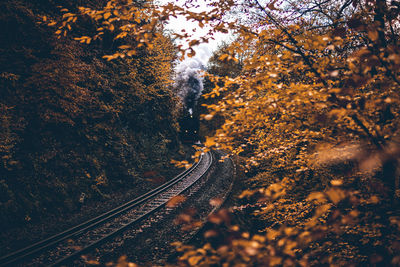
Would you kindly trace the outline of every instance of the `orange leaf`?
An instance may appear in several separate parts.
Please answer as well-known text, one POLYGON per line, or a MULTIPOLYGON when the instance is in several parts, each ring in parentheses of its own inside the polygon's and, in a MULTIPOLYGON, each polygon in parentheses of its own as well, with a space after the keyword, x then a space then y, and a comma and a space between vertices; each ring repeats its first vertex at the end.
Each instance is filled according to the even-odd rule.
POLYGON ((379 35, 378 31, 374 30, 368 32, 368 37, 373 41, 377 41, 379 37, 379 35))
POLYGON ((104 19, 108 19, 111 15, 111 13, 110 12, 106 12, 104 15, 104 19))
POLYGON ((179 195, 177 196, 176 196, 172 198, 167 202, 166 207, 169 207, 170 208, 178 206, 180 203, 184 202, 186 198, 184 196, 180 195, 179 195))

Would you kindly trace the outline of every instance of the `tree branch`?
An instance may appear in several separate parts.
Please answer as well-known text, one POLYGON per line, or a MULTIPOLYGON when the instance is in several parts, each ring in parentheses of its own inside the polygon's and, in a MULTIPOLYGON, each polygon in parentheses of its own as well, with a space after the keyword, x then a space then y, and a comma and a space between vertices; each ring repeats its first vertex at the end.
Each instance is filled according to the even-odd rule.
POLYGON ((259 8, 260 8, 273 23, 274 25, 284 32, 284 34, 288 37, 290 41, 296 48, 296 53, 300 54, 305 63, 323 84, 326 87, 328 87, 328 83, 323 79, 321 74, 315 69, 312 63, 310 58, 302 51, 301 47, 298 42, 285 27, 284 27, 260 4, 258 0, 254 0, 259 8))

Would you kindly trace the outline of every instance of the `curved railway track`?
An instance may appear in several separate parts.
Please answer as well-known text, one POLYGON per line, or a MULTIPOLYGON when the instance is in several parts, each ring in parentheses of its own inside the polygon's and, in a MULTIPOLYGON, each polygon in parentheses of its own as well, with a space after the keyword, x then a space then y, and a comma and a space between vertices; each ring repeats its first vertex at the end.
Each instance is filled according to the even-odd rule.
POLYGON ((199 180, 206 175, 213 163, 213 156, 211 152, 207 152, 200 157, 199 161, 190 168, 166 183, 137 198, 92 219, 82 223, 63 232, 4 256, 0 257, 0 266, 57 266, 68 264, 81 255, 97 247, 118 235, 128 228, 139 222, 146 217, 165 205, 170 199, 184 192, 199 180))

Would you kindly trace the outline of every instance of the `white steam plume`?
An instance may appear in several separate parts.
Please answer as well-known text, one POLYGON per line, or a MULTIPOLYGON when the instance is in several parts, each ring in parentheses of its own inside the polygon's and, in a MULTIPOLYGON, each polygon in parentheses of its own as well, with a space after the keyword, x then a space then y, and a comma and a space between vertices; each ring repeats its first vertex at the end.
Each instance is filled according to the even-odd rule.
POLYGON ((176 72, 175 85, 178 91, 178 96, 179 96, 188 112, 192 114, 198 99, 201 95, 203 88, 203 72, 205 69, 208 60, 212 53, 209 49, 207 45, 203 44, 196 47, 196 56, 191 58, 187 58, 183 61, 178 64, 176 72))

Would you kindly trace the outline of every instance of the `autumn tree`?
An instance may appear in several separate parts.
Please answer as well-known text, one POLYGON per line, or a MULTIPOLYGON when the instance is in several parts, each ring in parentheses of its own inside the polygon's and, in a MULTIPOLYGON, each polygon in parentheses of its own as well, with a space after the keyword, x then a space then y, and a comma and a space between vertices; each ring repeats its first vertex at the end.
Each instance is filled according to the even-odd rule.
MULTIPOLYGON (((382 0, 359 1, 355 0, 331 1, 308 0, 304 1, 212 1, 208 12, 193 12, 172 3, 162 6, 145 3, 145 12, 136 12, 137 8, 132 1, 110 1, 105 9, 97 10, 80 9, 80 13, 66 13, 59 32, 67 31, 69 22, 82 15, 88 15, 106 27, 98 27, 99 34, 91 37, 77 37, 82 42, 90 42, 102 35, 102 28, 118 31, 117 39, 133 33, 137 47, 121 46, 121 51, 105 58, 110 59, 134 55, 138 46, 150 48, 156 28, 170 16, 181 15, 203 27, 206 23, 212 27, 210 33, 231 31, 237 39, 220 54, 213 55, 220 61, 208 76, 216 87, 204 97, 212 99, 205 120, 223 116, 224 122, 220 129, 205 141, 205 146, 226 149, 246 159, 245 167, 251 177, 248 182, 249 190, 243 192, 242 198, 255 203, 250 205, 257 216, 265 223, 256 235, 242 233, 221 214, 211 221, 221 226, 223 239, 219 246, 211 242, 200 248, 180 247, 184 254, 179 260, 189 265, 232 264, 279 265, 344 264, 367 262, 373 264, 399 264, 397 238, 399 218, 391 215, 396 209, 393 205, 397 188, 398 143, 399 65, 398 28, 399 4, 395 1, 388 3, 382 0), (242 54, 240 71, 234 75, 224 72, 223 67, 237 61, 242 54), (353 234, 365 236, 359 244, 347 237, 353 234), (378 219, 371 214, 380 207, 378 219), (340 240, 337 246, 332 243, 335 239, 340 240), (119 24, 119 15, 124 23, 119 24)), ((207 41, 210 36, 190 41, 191 46, 207 41)), ((189 38, 190 33, 175 33, 174 37, 189 38)), ((212 237, 219 233, 214 231, 205 234, 212 237)), ((186 1, 188 6, 195 5, 197 1, 186 1)), ((189 56, 195 52, 190 47, 189 56)))
MULTIPOLYGON (((236 225, 231 225, 225 212, 221 212, 210 220, 223 230, 205 233, 212 238, 221 233, 221 243, 210 242, 201 248, 182 247, 181 263, 191 265, 231 264, 256 265, 309 265, 322 263, 341 265, 354 263, 399 264, 399 217, 395 215, 398 185, 397 171, 399 154, 398 134, 400 50, 398 46, 399 4, 382 0, 300 1, 211 1, 209 12, 194 12, 174 4, 158 5, 150 1, 139 2, 110 0, 102 7, 80 7, 73 10, 65 8, 60 21, 42 16, 43 23, 55 27, 55 32, 61 40, 65 36, 74 36, 75 40, 90 45, 94 42, 103 42, 107 36, 118 45, 118 50, 102 56, 109 61, 136 57, 142 51, 153 51, 155 40, 161 38, 163 24, 171 16, 180 15, 198 23, 199 27, 211 26, 210 35, 216 32, 232 32, 236 39, 218 56, 218 65, 227 67, 232 62, 240 61, 240 71, 233 74, 214 67, 209 77, 216 87, 204 97, 218 99, 208 106, 210 113, 204 116, 207 121, 223 114, 224 123, 215 135, 206 139, 205 146, 226 149, 244 158, 246 162, 244 166, 249 174, 248 189, 240 197, 247 200, 253 214, 264 222, 256 234, 242 233, 236 225), (74 27, 85 18, 93 21, 94 33, 88 34, 74 33, 74 27)), ((189 41, 189 51, 180 50, 181 54, 194 55, 193 45, 208 41, 209 36, 189 41)), ((6 144, 10 145, 18 139, 4 129, 6 144)), ((174 33, 174 38, 190 38, 190 32, 174 33)), ((195 6, 197 1, 186 1, 186 7, 195 6)), ((7 83, 12 84, 15 77, 7 75, 7 83)), ((8 110, 2 121, 6 122, 11 118, 8 110)))
MULTIPOLYGON (((220 248, 207 245, 197 250, 180 248, 187 253, 180 259, 190 265, 219 263, 238 264, 293 265, 297 263, 305 265, 321 263, 340 264, 367 262, 371 264, 398 264, 398 241, 395 237, 398 232, 398 217, 390 215, 396 210, 398 183, 398 135, 399 123, 397 119, 399 98, 398 67, 398 4, 381 1, 307 1, 269 2, 249 1, 242 3, 231 3, 230 12, 246 11, 251 17, 241 13, 242 24, 233 24, 227 19, 226 25, 235 30, 241 41, 240 45, 232 45, 223 58, 227 60, 241 50, 246 49, 255 52, 244 59, 243 70, 238 77, 215 78, 215 89, 205 96, 211 98, 225 95, 217 104, 209 104, 210 113, 203 118, 209 119, 222 114, 226 119, 224 125, 204 143, 208 146, 227 149, 247 159, 246 169, 252 177, 247 184, 256 190, 245 191, 241 197, 258 200, 251 209, 266 222, 261 234, 253 236, 246 234, 232 242, 228 240, 220 248), (345 237, 350 234, 369 235, 359 244, 345 237), (372 217, 370 211, 381 208, 378 218, 372 217), (384 231, 389 244, 383 244, 380 237, 384 231), (334 239, 341 240, 343 247, 332 245, 334 239), (277 222, 279 227, 274 226, 271 221, 277 222), (369 250, 377 251, 370 256, 369 250)), ((230 235, 237 235, 236 228, 230 225, 230 235)), ((227 6, 221 3, 221 11, 227 6)))
MULTIPOLYGON (((0 109, 0 159, 1 224, 4 229, 18 225, 26 225, 32 220, 38 220, 46 215, 77 211, 79 198, 83 191, 89 199, 108 199, 110 194, 122 188, 136 188, 138 194, 153 186, 152 182, 144 179, 142 173, 150 170, 170 168, 169 158, 176 155, 179 148, 176 103, 177 99, 170 86, 177 52, 171 38, 158 31, 150 47, 144 47, 132 37, 125 37, 125 43, 118 43, 117 34, 109 27, 101 34, 96 30, 104 25, 86 15, 75 19, 68 14, 72 11, 107 8, 107 1, 60 1, 56 4, 52 1, 22 1, 5 1, 1 3, 0 20, 3 26, 0 44, 0 109), (112 62, 103 56, 118 53, 120 45, 139 45, 134 55, 128 58, 117 57, 112 62), (73 39, 93 35, 103 36, 96 39, 73 39), (60 31, 63 26, 69 32, 60 31)), ((135 1, 135 10, 140 11, 145 1, 135 1)), ((103 13, 102 19, 109 16, 103 13)))

